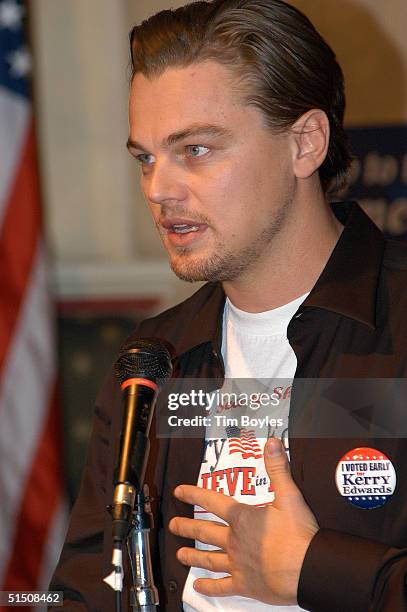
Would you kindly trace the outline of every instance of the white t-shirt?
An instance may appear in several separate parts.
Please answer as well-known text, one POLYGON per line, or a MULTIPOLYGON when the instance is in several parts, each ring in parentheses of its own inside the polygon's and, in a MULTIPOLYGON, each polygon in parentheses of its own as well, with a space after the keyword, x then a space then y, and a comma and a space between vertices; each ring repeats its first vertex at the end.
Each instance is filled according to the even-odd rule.
MULTIPOLYGON (((207 430, 205 452, 197 484, 232 496, 239 502, 260 506, 271 504, 275 496, 264 466, 263 449, 268 436, 281 437, 288 453, 287 425, 289 413, 290 391, 296 368, 296 358, 287 338, 287 326, 308 293, 291 302, 270 311, 259 313, 247 313, 236 308, 230 301, 226 300, 223 322, 222 354, 225 364, 225 379, 257 379, 259 385, 269 390, 277 387, 280 399, 277 407, 270 407, 271 416, 284 423, 265 433, 265 438, 255 437, 251 429, 236 431, 231 427, 225 427, 225 431, 221 438, 211 437, 211 432, 207 430)), ((187 578, 183 594, 183 607, 186 612, 196 611, 200 612, 217 611, 244 612, 251 610, 258 612, 297 612, 302 609, 297 606, 273 606, 251 599, 238 596, 228 597, 207 597, 196 592, 192 586, 195 579, 205 577, 221 577, 227 575, 192 567, 187 578)), ((194 507, 195 518, 220 521, 219 518, 199 507, 194 507)), ((196 541, 196 547, 200 549, 212 549, 216 548, 196 541)), ((217 406, 217 412, 230 411, 230 407, 217 406)))

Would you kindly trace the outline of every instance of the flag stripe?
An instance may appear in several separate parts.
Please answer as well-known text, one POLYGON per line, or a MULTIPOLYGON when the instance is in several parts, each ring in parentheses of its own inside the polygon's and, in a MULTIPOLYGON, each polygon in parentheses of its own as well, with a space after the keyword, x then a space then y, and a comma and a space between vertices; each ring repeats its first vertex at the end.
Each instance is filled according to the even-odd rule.
POLYGON ((16 521, 17 528, 13 544, 13 550, 6 574, 3 586, 4 590, 29 590, 33 584, 37 584, 41 567, 41 562, 50 522, 58 504, 61 494, 61 465, 58 451, 60 447, 60 434, 56 408, 57 407, 55 382, 48 407, 44 430, 41 436, 24 489, 24 498, 16 521), (21 554, 24 549, 24 565, 21 564, 21 554))
POLYGON ((52 321, 50 306, 46 293, 46 273, 42 245, 40 245, 35 260, 33 273, 26 291, 24 303, 5 366, 3 383, 0 389, 1 422, 0 433, 0 463, 2 467, 0 474, 0 490, 2 494, 2 502, 0 506, 0 582, 5 569, 13 535, 14 518, 18 512, 26 483, 48 408, 48 395, 55 376, 55 353, 53 344, 52 321))
MULTIPOLYGON (((53 573, 57 564, 61 552, 62 544, 65 538, 68 522, 69 513, 66 501, 63 495, 61 495, 57 508, 51 520, 48 532, 48 536, 44 552, 37 584, 39 590, 47 590, 53 573)), ((35 612, 40 612, 37 608, 35 612)))
POLYGON ((230 449, 230 453, 235 452, 253 452, 262 456, 262 454, 260 450, 252 447, 242 446, 236 444, 229 447, 230 449))
POLYGON ((249 452, 244 452, 236 450, 233 450, 229 452, 231 454, 240 452, 243 459, 250 459, 248 458, 260 459, 262 456, 262 454, 256 454, 256 453, 251 451, 249 452))
POLYGON ((9 117, 7 122, 1 121, 0 156, 0 227, 8 201, 8 197, 12 182, 14 178, 16 166, 21 155, 21 150, 27 131, 28 124, 30 117, 30 111, 26 102, 20 97, 8 91, 0 86, 0 117, 9 117))
POLYGON ((35 149, 32 119, 30 125, 24 145, 22 155, 10 194, 9 204, 4 216, 0 234, 0 284, 2 297, 0 303, 0 382, 3 368, 10 342, 14 332, 26 287, 31 271, 40 230, 40 218, 38 184, 38 176, 35 158, 35 149))

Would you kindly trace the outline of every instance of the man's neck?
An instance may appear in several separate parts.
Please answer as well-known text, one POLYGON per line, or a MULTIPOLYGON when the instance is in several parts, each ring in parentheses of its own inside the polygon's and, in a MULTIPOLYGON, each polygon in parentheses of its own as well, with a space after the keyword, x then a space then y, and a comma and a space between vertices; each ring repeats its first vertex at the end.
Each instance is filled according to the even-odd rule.
POLYGON ((343 227, 333 214, 330 206, 322 196, 311 202, 303 202, 302 206, 294 209, 293 217, 288 219, 285 227, 269 246, 264 255, 259 261, 236 280, 223 283, 225 293, 236 307, 247 312, 262 312, 279 307, 311 291, 324 268, 341 234, 343 227))

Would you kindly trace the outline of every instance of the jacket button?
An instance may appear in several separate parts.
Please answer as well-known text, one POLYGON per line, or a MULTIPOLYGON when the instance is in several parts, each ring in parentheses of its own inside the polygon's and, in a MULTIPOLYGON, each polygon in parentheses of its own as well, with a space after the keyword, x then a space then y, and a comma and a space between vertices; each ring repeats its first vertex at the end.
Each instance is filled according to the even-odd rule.
POLYGON ((176 580, 169 580, 168 585, 169 590, 171 593, 175 593, 178 589, 178 585, 176 580))

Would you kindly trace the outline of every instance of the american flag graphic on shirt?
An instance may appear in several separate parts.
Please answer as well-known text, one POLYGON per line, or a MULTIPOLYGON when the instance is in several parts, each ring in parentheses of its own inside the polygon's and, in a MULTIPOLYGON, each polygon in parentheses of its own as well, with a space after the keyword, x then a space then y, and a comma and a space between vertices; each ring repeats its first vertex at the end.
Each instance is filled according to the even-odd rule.
POLYGON ((240 453, 243 459, 253 458, 257 459, 261 458, 263 454, 255 436, 254 430, 244 428, 240 428, 236 426, 228 426, 226 429, 229 447, 229 454, 240 453))

